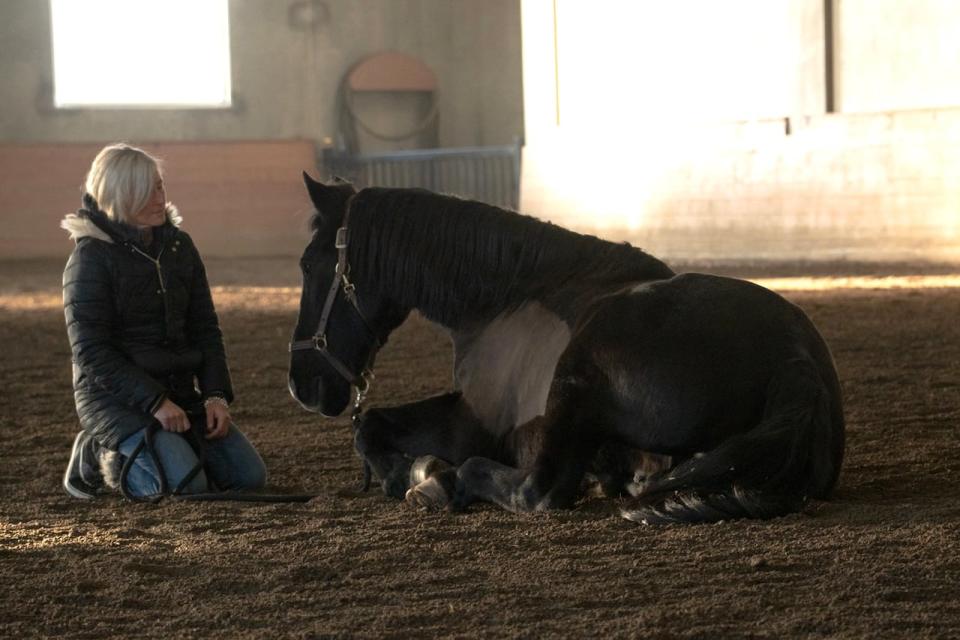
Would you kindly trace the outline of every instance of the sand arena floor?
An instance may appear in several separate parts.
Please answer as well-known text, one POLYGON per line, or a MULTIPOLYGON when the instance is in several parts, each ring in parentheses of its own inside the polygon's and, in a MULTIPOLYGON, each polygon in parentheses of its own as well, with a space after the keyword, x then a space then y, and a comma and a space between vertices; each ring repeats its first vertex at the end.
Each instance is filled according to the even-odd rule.
MULTIPOLYGON (((768 281, 810 314, 832 347, 844 387, 848 427, 847 459, 835 500, 810 504, 802 513, 768 522, 741 521, 702 526, 639 527, 617 517, 615 501, 587 498, 570 511, 519 516, 481 505, 463 514, 424 514, 375 493, 356 494, 359 471, 346 418, 325 420, 300 410, 286 392, 287 344, 296 314, 298 287, 295 259, 246 261, 244 265, 208 260, 239 398, 232 413, 266 459, 274 488, 318 493, 319 497, 303 505, 196 503, 129 504, 113 497, 89 503, 70 498, 59 485, 76 425, 70 389, 69 353, 59 301, 59 263, 40 261, 0 264, 0 637, 477 637, 960 637, 960 283, 946 269, 917 265, 894 272, 868 265, 725 266, 720 269, 753 277, 829 275, 859 279, 768 281)), ((450 388, 450 348, 444 333, 414 317, 397 332, 380 358, 371 404, 399 404, 450 388)))

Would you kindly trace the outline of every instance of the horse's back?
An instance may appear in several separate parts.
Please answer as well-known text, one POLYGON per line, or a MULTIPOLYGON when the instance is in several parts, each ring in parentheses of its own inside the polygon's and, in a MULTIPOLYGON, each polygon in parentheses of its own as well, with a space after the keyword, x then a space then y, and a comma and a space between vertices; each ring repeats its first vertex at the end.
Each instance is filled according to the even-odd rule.
POLYGON ((559 375, 577 375, 578 367, 608 381, 601 401, 597 405, 616 435, 643 449, 683 455, 708 449, 734 434, 747 431, 760 420, 765 408, 767 386, 787 363, 799 360, 810 362, 821 377, 839 412, 839 387, 829 351, 813 324, 799 308, 763 287, 737 279, 700 274, 682 274, 670 279, 640 284, 599 299, 572 338, 569 356, 560 363, 559 375))

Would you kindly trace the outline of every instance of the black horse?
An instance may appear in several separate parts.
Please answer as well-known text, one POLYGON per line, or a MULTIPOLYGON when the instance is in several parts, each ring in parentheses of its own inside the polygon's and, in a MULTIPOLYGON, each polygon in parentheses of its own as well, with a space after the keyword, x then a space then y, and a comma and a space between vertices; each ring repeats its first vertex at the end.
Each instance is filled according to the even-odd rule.
POLYGON ((488 205, 413 189, 368 188, 358 192, 347 182, 324 185, 303 174, 315 210, 312 239, 302 255, 303 287, 299 317, 291 349, 289 390, 305 409, 336 417, 349 405, 351 384, 364 393, 376 351, 413 309, 449 330, 455 349, 454 392, 397 407, 371 409, 356 421, 355 447, 386 493, 431 508, 462 508, 476 500, 490 501, 515 512, 571 506, 580 494, 585 473, 595 470, 608 488, 620 489, 634 478, 629 454, 638 450, 669 457, 673 467, 649 478, 623 516, 646 523, 773 517, 799 509, 807 498, 827 498, 837 480, 844 452, 844 420, 837 374, 826 343, 802 311, 773 292, 741 280, 691 273, 677 275, 659 260, 629 245, 607 242, 488 205))

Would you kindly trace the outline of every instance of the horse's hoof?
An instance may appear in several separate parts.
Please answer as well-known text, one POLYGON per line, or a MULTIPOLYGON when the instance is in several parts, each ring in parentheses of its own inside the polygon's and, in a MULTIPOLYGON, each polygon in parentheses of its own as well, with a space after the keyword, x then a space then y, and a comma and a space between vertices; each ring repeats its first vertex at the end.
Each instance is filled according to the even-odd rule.
POLYGON ((451 465, 445 461, 437 457, 430 455, 426 455, 417 458, 410 467, 409 476, 409 482, 410 486, 416 486, 433 476, 452 469, 451 465))
POLYGON ((444 488, 441 482, 435 477, 431 476, 408 490, 405 496, 405 501, 413 506, 426 511, 438 511, 442 510, 448 506, 450 502, 450 497, 444 488))

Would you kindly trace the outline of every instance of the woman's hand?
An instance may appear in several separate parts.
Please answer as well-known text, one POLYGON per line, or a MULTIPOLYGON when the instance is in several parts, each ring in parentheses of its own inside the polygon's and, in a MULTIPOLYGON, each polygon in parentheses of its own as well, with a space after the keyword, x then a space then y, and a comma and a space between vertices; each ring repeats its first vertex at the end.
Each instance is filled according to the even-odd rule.
POLYGON ((165 431, 182 433, 190 429, 190 422, 188 417, 182 408, 168 398, 165 398, 153 416, 160 422, 162 427, 165 431))
POLYGON ((222 402, 217 399, 210 399, 205 403, 206 419, 206 439, 219 439, 225 437, 228 432, 231 420, 228 407, 225 402, 222 402))

